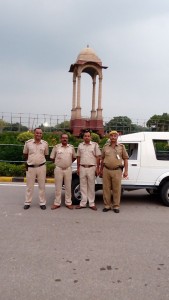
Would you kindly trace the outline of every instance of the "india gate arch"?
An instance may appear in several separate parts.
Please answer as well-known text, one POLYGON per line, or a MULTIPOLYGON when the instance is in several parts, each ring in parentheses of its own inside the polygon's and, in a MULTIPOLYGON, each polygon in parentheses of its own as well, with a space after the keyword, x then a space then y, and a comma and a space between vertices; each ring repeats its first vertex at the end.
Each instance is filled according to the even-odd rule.
MULTIPOLYGON (((104 136, 104 131, 102 111, 103 111, 102 106, 102 79, 103 81, 102 69, 106 69, 108 67, 102 66, 102 62, 96 54, 93 49, 88 46, 82 50, 77 57, 76 62, 70 66, 69 72, 73 72, 73 83, 72 104, 70 126, 71 132, 77 137, 81 135, 83 129, 89 129, 94 132, 98 133, 100 136, 104 136), (83 118, 81 114, 81 87, 82 73, 86 73, 90 75, 92 80, 92 94, 90 100, 92 103, 90 118, 83 118), (98 89, 97 93, 98 95, 98 99, 96 99, 96 95, 97 81, 98 83, 98 89)), ((89 101, 89 99, 86 100, 89 101)))

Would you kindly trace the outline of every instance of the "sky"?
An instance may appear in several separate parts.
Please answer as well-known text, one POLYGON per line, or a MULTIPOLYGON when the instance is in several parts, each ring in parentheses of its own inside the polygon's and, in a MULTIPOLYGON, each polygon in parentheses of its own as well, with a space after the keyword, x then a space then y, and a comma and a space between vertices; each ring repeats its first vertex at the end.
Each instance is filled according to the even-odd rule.
MULTIPOLYGON (((169 112, 169 0, 57 0, 0 0, 0 119, 1 112, 45 114, 63 116, 70 120, 72 104, 72 75, 69 71, 70 65, 75 63, 78 55, 88 45, 93 49, 104 65, 109 68, 103 70, 102 99, 103 117, 106 122, 116 116, 126 116, 135 122, 146 121, 154 115, 161 115, 169 112)), ((87 74, 82 74, 81 98, 82 116, 90 116, 92 85, 91 77, 87 74)))

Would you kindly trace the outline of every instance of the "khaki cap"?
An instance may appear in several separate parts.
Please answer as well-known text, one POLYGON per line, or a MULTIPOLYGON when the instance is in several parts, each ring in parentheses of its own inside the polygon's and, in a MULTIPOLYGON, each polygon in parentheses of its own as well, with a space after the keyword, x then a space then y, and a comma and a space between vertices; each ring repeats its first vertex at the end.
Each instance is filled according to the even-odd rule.
POLYGON ((110 135, 117 134, 118 136, 118 132, 114 130, 115 131, 112 131, 108 134, 110 135))

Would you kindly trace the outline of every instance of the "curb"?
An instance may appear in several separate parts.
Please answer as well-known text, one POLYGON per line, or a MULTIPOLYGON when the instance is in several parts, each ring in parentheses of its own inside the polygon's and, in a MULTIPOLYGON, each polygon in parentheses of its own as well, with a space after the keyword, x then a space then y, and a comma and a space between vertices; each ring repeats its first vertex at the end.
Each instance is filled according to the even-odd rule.
MULTIPOLYGON (((26 177, 1 177, 0 175, 0 182, 25 182, 26 184, 26 177)), ((46 183, 54 183, 54 178, 47 178, 46 181, 46 183)), ((36 181, 37 183, 37 180, 36 181)))

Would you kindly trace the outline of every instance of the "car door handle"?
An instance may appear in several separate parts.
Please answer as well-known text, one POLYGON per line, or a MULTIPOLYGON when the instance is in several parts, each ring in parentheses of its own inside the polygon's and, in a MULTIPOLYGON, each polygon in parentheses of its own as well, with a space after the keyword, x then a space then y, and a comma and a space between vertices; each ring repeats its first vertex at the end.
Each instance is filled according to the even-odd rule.
POLYGON ((137 164, 131 164, 131 166, 137 166, 137 164))

